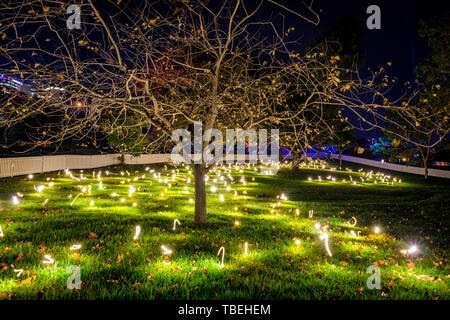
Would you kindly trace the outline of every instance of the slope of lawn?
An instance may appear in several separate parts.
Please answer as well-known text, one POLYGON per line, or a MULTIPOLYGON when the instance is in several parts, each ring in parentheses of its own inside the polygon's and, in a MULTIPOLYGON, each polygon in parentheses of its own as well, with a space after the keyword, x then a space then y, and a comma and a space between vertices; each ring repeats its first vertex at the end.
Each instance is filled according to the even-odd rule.
POLYGON ((218 167, 210 171, 207 183, 207 201, 210 226, 199 229, 193 222, 194 177, 185 167, 165 165, 115 167, 92 170, 72 170, 72 177, 64 172, 0 179, 0 299, 449 299, 449 247, 448 234, 450 206, 448 180, 434 178, 424 181, 422 177, 383 171, 389 178, 379 174, 379 169, 345 163, 346 171, 331 170, 338 165, 332 162, 326 165, 310 165, 295 171, 284 167, 275 175, 264 175, 254 168, 239 169, 218 167), (369 265, 379 266, 381 274, 381 290, 369 289, 366 284, 369 265), (81 271, 81 289, 69 290, 66 284, 71 264, 79 266, 81 271), (418 249, 413 253, 403 253, 413 245, 418 249), (326 233, 331 257, 326 251, 326 233), (222 246, 225 250, 222 267, 222 252, 218 253, 222 246), (71 250, 73 245, 82 245, 79 249, 71 250), (173 231, 175 218, 180 222, 173 231), (381 232, 376 235, 374 227, 379 227, 381 232), (142 230, 136 235, 137 225, 142 230), (165 253, 161 246, 171 251, 165 253))

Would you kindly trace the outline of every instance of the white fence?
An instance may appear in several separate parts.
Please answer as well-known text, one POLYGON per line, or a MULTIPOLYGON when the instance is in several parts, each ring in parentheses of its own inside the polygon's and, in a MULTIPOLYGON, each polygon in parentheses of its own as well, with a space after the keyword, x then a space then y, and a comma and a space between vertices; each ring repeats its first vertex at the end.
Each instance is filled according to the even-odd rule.
MULTIPOLYGON (((9 158, 0 158, 0 177, 8 177, 31 174, 57 171, 65 169, 90 169, 120 164, 119 154, 107 154, 105 155, 65 155, 9 158)), ((424 168, 407 166, 377 161, 355 157, 343 155, 341 160, 350 162, 362 164, 383 169, 423 175, 424 173, 424 168)), ((138 157, 133 157, 129 155, 125 155, 125 164, 141 164, 164 163, 170 160, 171 154, 146 154, 138 157)), ((428 169, 429 176, 446 178, 450 178, 450 171, 435 169, 428 169)), ((336 153, 330 156, 335 159, 339 157, 336 153)))
MULTIPOLYGON (((31 174, 57 171, 65 169, 88 169, 116 165, 120 163, 119 158, 119 154, 108 154, 104 155, 66 155, 44 156, 31 157, 1 158, 0 161, 0 177, 8 177, 31 174)), ((170 160, 170 154, 147 154, 137 157, 133 157, 129 155, 125 155, 125 164, 140 164, 163 163, 170 160)))
MULTIPOLYGON (((341 160, 345 161, 362 164, 374 167, 383 168, 383 169, 397 171, 414 174, 424 175, 424 168, 401 165, 372 160, 361 158, 343 155, 341 160)), ((431 176, 446 178, 450 178, 450 171, 446 170, 432 169, 428 169, 428 175, 431 176)), ((331 158, 338 159, 339 155, 335 154, 331 154, 331 158)))

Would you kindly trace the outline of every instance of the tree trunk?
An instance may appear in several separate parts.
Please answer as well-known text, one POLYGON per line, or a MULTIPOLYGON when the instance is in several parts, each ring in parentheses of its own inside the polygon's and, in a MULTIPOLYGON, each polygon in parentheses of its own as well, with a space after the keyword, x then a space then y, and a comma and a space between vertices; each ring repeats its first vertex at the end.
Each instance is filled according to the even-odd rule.
POLYGON ((291 150, 292 158, 292 169, 294 170, 298 170, 299 168, 299 164, 300 160, 298 155, 297 152, 292 152, 291 150))
POLYGON ((423 160, 424 162, 424 179, 428 179, 428 163, 429 153, 429 149, 428 147, 424 158, 423 160))
POLYGON ((424 179, 428 179, 428 162, 430 148, 426 148, 426 151, 423 151, 421 147, 419 147, 420 155, 421 153, 424 169, 424 179))
POLYGON ((206 186, 205 181, 206 169, 203 164, 194 164, 193 169, 195 185, 195 214, 194 221, 199 225, 204 225, 208 223, 207 217, 206 206, 206 186))
POLYGON ((424 178, 427 179, 428 179, 428 171, 427 160, 425 160, 424 165, 424 178))

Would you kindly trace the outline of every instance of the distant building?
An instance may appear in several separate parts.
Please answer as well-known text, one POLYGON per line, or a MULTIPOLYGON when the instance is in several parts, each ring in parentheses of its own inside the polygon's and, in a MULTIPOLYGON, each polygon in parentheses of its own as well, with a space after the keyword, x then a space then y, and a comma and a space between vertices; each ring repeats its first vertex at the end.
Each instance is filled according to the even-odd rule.
POLYGON ((15 79, 11 77, 3 75, 0 75, 0 91, 6 93, 14 93, 21 92, 21 88, 23 84, 23 82, 15 79))

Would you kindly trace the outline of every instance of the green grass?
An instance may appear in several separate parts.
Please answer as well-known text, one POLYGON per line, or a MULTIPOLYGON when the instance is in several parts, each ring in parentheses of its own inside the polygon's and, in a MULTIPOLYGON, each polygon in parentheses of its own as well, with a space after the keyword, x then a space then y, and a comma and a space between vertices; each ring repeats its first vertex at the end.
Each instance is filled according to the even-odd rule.
MULTIPOLYGON (((101 170, 83 170, 87 180, 76 181, 62 172, 24 177, 2 179, 0 185, 0 222, 4 235, 0 240, 0 299, 449 299, 448 219, 450 210, 448 181, 432 178, 425 182, 422 177, 383 172, 403 181, 392 185, 374 181, 357 172, 361 166, 346 164, 353 172, 324 169, 303 168, 296 172, 285 168, 274 176, 263 175, 250 169, 243 172, 233 169, 230 173, 234 180, 233 184, 223 169, 219 168, 209 174, 207 202, 210 225, 199 229, 193 222, 194 204, 188 201, 194 194, 193 176, 183 167, 150 166, 150 170, 161 174, 162 182, 142 166, 102 168, 103 191, 91 172, 101 170), (81 290, 67 290, 67 267, 77 264, 81 269, 81 290), (381 290, 367 288, 367 266, 378 265, 381 271, 381 290), (314 226, 317 222, 327 226, 332 257, 328 256, 319 232, 314 226), (401 254, 401 250, 409 248, 414 243, 421 251, 415 256, 401 254), (11 198, 17 192, 24 194, 17 206, 12 203, 11 198), (225 249, 224 267, 220 269, 221 257, 217 254, 222 245, 225 249), (168 246, 174 252, 165 258, 160 245, 168 246), (45 255, 51 255, 55 262, 47 266, 42 263, 45 255), (133 240, 137 224, 143 229, 137 240, 133 240), (131 184, 137 189, 130 199, 127 194, 131 184), (354 228, 347 223, 353 216, 358 220, 354 228), (69 250, 73 244, 81 244, 82 248, 75 251, 69 250), (33 186, 45 185, 42 193, 36 192, 33 186), (373 234, 375 225, 382 229, 382 234, 373 234), (244 256, 244 242, 248 243, 248 255, 244 256), (361 235, 355 239, 350 233, 351 229, 361 235), (84 186, 86 191, 71 203, 84 186), (24 269, 19 278, 13 269, 24 269), (172 230, 174 219, 182 223, 172 230), (231 187, 231 191, 225 191, 224 180, 231 187), (215 193, 209 192, 212 185, 218 187, 215 193), (284 193, 289 200, 276 199, 284 193), (330 175, 337 178, 336 182, 326 179, 330 175), (349 174, 358 185, 349 183, 349 174), (226 201, 219 201, 219 194, 223 194, 226 201), (309 218, 309 210, 314 210, 313 218, 309 218), (220 182, 219 171, 226 178, 220 182), (243 175, 246 180, 246 186, 240 180, 243 175), (86 190, 91 184, 91 196, 86 190)), ((80 177, 80 170, 73 170, 74 177, 80 177)), ((364 168, 376 172, 376 168, 364 168)))

